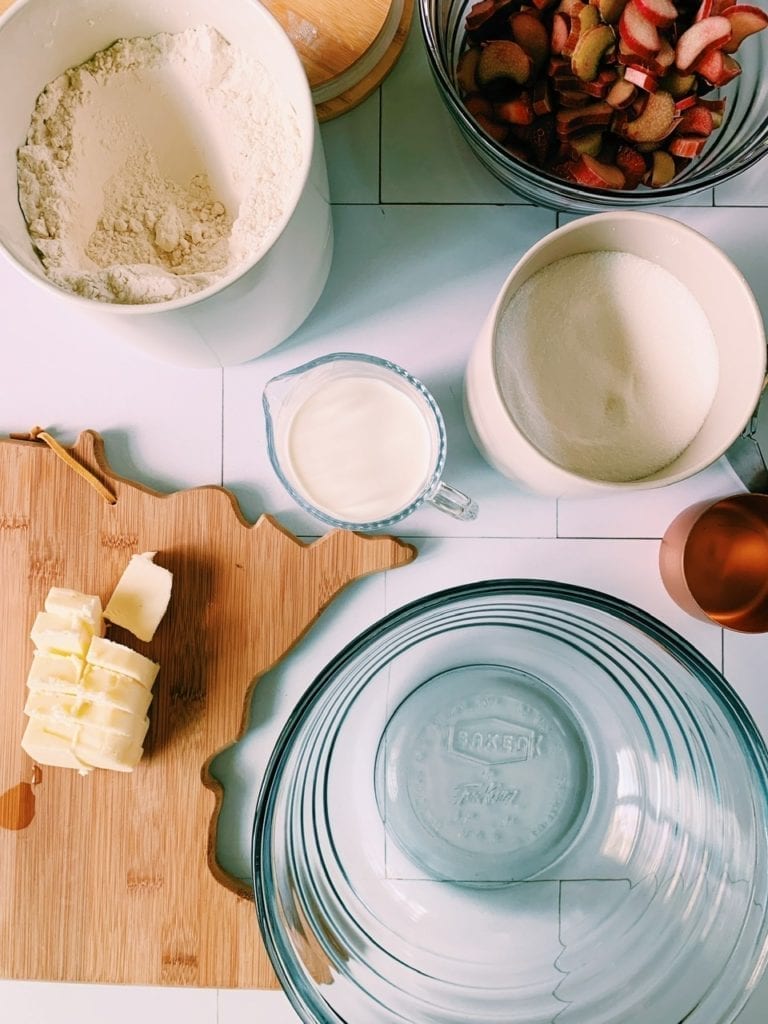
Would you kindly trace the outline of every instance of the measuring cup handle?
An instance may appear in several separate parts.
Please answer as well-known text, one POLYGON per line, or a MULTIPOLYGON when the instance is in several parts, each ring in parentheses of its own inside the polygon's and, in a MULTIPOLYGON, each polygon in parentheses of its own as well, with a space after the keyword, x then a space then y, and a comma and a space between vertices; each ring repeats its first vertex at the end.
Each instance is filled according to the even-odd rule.
POLYGON ((429 503, 441 511, 459 520, 468 521, 476 519, 478 514, 478 505, 465 494, 440 481, 433 495, 428 499, 429 503))

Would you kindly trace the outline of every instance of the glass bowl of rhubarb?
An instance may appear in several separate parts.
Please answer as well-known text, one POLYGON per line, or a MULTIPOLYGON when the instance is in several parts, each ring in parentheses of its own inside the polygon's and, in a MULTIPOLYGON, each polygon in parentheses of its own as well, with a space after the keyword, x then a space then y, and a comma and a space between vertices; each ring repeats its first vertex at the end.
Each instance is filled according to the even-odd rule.
POLYGON ((432 70, 444 101, 476 156, 502 182, 532 202, 560 209, 579 211, 603 207, 626 208, 684 199, 732 178, 758 161, 768 150, 768 6, 718 0, 475 0, 420 0, 420 17, 432 70))

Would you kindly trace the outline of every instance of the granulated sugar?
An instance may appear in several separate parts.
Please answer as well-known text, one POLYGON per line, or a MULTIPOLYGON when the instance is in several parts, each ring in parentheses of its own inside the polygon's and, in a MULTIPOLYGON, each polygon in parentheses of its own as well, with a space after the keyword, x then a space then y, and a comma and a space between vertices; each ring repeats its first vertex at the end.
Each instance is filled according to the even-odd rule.
POLYGON ((565 469, 597 480, 628 481, 651 475, 673 461, 695 438, 712 404, 718 381, 718 352, 709 322, 698 301, 676 277, 660 266, 629 253, 603 251, 566 257, 538 272, 515 293, 500 318, 496 341, 496 367, 503 398, 518 427, 545 456, 565 469))
POLYGON ((181 297, 207 287, 256 256, 265 238, 281 218, 294 188, 301 159, 299 130, 295 112, 261 63, 225 40, 218 32, 203 25, 180 33, 122 40, 51 82, 36 101, 27 141, 18 154, 19 199, 31 236, 49 277, 61 287, 92 299, 123 303, 149 303, 181 297))

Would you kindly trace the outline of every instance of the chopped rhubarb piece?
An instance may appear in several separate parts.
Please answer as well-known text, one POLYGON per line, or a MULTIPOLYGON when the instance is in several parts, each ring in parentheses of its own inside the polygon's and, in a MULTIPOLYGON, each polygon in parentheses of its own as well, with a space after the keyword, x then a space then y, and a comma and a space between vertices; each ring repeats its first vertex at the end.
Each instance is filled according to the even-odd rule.
POLYGON ((674 137, 670 142, 667 148, 668 152, 673 155, 689 159, 700 154, 706 143, 706 138, 699 136, 688 136, 680 135, 674 137))
POLYGON ((573 109, 574 108, 581 108, 589 104, 591 99, 587 94, 582 91, 568 90, 557 92, 557 97, 561 108, 573 109))
POLYGON ((662 36, 660 49, 653 59, 655 64, 658 68, 661 75, 675 63, 675 49, 666 37, 662 36))
MULTIPOLYGON (((557 56, 550 57, 547 65, 546 74, 551 78, 563 73, 571 74, 570 60, 557 54, 557 56)), ((559 17, 556 13, 555 17, 559 17)))
POLYGON ((695 94, 690 94, 684 97, 683 97, 675 102, 675 108, 678 114, 699 103, 699 97, 695 94))
POLYGON ((516 85, 524 85, 529 81, 532 71, 532 60, 519 44, 509 40, 492 40, 483 49, 479 60, 476 74, 479 85, 490 93, 494 98, 508 91, 516 85))
POLYGON ((498 103, 493 107, 496 120, 512 124, 523 125, 530 125, 534 119, 534 111, 529 92, 521 92, 519 96, 512 99, 498 103))
POLYGON ((574 174, 574 169, 577 161, 570 159, 565 159, 554 164, 551 169, 552 174, 564 180, 577 183, 577 179, 574 174))
MULTIPOLYGON (((613 31, 609 25, 598 25, 581 33, 572 56, 571 62, 574 73, 584 81, 590 82, 597 78, 601 60, 608 49, 615 45, 615 39, 613 31)), ((593 6, 587 9, 598 13, 593 6)))
POLYGON ((618 74, 614 68, 602 68, 599 72, 597 76, 593 81, 583 82, 581 87, 584 92, 591 96, 601 99, 605 98, 610 89, 617 80, 618 74))
POLYGON ((509 17, 509 24, 513 40, 518 43, 531 59, 534 69, 539 69, 545 62, 550 52, 550 38, 548 30, 537 16, 529 12, 519 11, 509 17))
POLYGON ((605 98, 608 103, 616 109, 623 109, 629 106, 635 98, 637 90, 636 86, 622 78, 616 81, 607 94, 605 98))
POLYGON ((586 154, 592 156, 597 156, 602 148, 603 138, 603 132, 599 130, 595 130, 573 137, 569 137, 569 145, 571 150, 577 154, 586 154))
POLYGON ((645 180, 647 184, 654 188, 662 187, 668 184, 674 178, 677 169, 673 158, 666 150, 660 149, 655 151, 651 155, 651 166, 650 171, 645 180))
POLYGON ((647 20, 658 27, 668 27, 674 23, 678 16, 678 10, 670 0, 634 0, 638 9, 647 20))
POLYGON ((629 0, 621 16, 619 23, 619 31, 622 38, 633 53, 641 57, 652 57, 660 50, 661 42, 656 26, 645 17, 639 10, 634 0, 629 0))
POLYGON ((599 12, 596 6, 588 4, 579 11, 576 16, 579 20, 581 34, 597 26, 601 23, 599 12))
POLYGON ((571 91, 583 94, 582 83, 580 79, 575 76, 559 75, 553 79, 554 89, 560 94, 571 91))
POLYGON ((552 20, 551 37, 550 43, 551 51, 556 54, 561 54, 568 38, 570 30, 570 21, 567 15, 560 13, 555 13, 552 20))
POLYGON ((725 99, 710 99, 700 98, 698 104, 708 109, 712 117, 714 128, 719 128, 722 123, 724 115, 726 103, 725 99))
POLYGON ((619 19, 628 0, 598 0, 598 10, 603 21, 608 24, 615 24, 619 19))
POLYGON ((695 89, 696 85, 696 76, 693 74, 687 74, 683 75, 673 69, 664 75, 660 82, 660 87, 671 94, 676 99, 685 96, 695 89))
POLYGON ((495 0, 478 0, 471 8, 467 15, 465 24, 468 31, 473 32, 483 24, 496 13, 496 5, 495 0))
POLYGON ((494 109, 492 103, 485 97, 476 93, 465 98, 464 103, 466 110, 474 117, 481 115, 491 120, 494 116, 494 109))
POLYGON ((498 142, 502 142, 507 138, 508 129, 506 125, 501 124, 482 114, 474 115, 476 123, 492 138, 498 142))
POLYGON ((600 18, 597 8, 591 5, 582 5, 570 15, 569 28, 569 34, 561 52, 566 56, 572 56, 581 37, 591 29, 598 26, 600 18))
POLYGON ((647 170, 646 158, 631 146, 623 144, 618 147, 615 158, 615 163, 625 176, 625 188, 634 189, 640 184, 647 170))
POLYGON ((694 66, 693 70, 713 86, 721 86, 726 84, 741 73, 741 65, 732 57, 719 49, 712 49, 701 56, 694 66))
POLYGON ((551 85, 548 79, 544 78, 540 78, 534 83, 532 93, 532 102, 534 113, 539 116, 552 112, 553 106, 551 85))
POLYGON ((582 0, 560 0, 557 9, 558 13, 563 13, 571 17, 576 17, 586 5, 582 0))
POLYGON ((655 92, 659 85, 659 79, 646 68, 635 65, 628 65, 625 70, 624 80, 638 87, 646 92, 655 92))
POLYGON ((491 38, 502 26, 507 13, 507 9, 512 5, 513 0, 479 0, 468 12, 465 23, 468 32, 476 38, 491 38))
POLYGON ((707 51, 720 46, 729 39, 731 32, 731 25, 729 20, 721 16, 711 16, 694 23, 678 38, 676 46, 675 59, 676 66, 679 71, 685 72, 692 68, 699 58, 707 51))
POLYGON ((714 128, 714 121, 711 112, 703 106, 696 105, 683 113, 677 126, 676 131, 683 135, 690 135, 706 137, 710 135, 714 128))
POLYGON ((614 165, 603 163, 587 154, 582 154, 575 163, 573 170, 574 176, 579 183, 592 187, 614 189, 620 189, 624 187, 626 181, 624 173, 614 165))
POLYGON ((759 7, 743 4, 736 4, 721 10, 721 16, 725 17, 731 23, 731 38, 721 47, 726 53, 734 53, 746 37, 762 30, 768 26, 768 15, 759 7))
POLYGON ((476 76, 477 68, 481 53, 479 47, 471 47, 462 53, 457 66, 456 78, 457 84, 462 93, 469 94, 476 92, 478 88, 476 76))
POLYGON ((578 108, 557 111, 555 118, 556 131, 559 138, 567 138, 571 135, 590 128, 604 128, 609 125, 614 115, 614 110, 608 103, 597 101, 578 108))
POLYGON ((673 129, 676 115, 674 99, 669 93, 663 90, 659 90, 649 95, 642 113, 634 120, 627 123, 623 130, 624 135, 631 141, 639 143, 648 142, 653 142, 663 139, 673 129))
POLYGON ((713 9, 713 0, 702 0, 695 15, 694 22, 698 22, 716 13, 713 9))

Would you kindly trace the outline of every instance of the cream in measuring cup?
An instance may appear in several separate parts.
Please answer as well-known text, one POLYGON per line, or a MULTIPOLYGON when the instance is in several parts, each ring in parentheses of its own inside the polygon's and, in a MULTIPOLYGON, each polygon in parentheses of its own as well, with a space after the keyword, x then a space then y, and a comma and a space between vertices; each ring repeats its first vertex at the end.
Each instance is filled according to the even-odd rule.
POLYGON ((441 482, 446 452, 446 435, 442 415, 429 391, 402 368, 388 361, 361 354, 337 353, 313 361, 272 379, 265 388, 264 401, 270 459, 286 489, 302 507, 330 525, 360 530, 385 528, 403 519, 426 501, 459 519, 475 519, 478 507, 465 495, 441 482))

